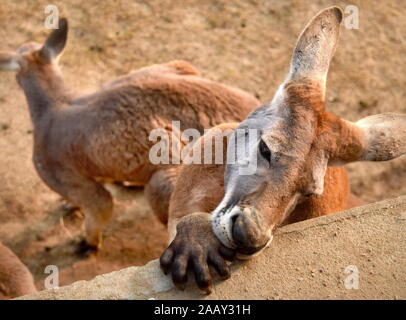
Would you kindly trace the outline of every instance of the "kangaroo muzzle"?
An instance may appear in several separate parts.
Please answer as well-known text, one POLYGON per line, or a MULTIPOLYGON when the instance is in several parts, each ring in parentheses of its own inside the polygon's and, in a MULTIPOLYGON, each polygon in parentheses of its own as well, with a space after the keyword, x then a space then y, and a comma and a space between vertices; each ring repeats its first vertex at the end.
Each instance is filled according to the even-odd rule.
POLYGON ((240 214, 233 217, 232 236, 237 248, 237 252, 243 255, 250 256, 260 251, 266 247, 271 237, 269 230, 265 224, 265 222, 255 208, 244 208, 240 214))
POLYGON ((213 231, 221 242, 226 246, 235 249, 241 258, 247 258, 259 252, 267 246, 272 238, 271 229, 261 215, 255 208, 251 207, 242 208, 237 205, 226 213, 221 214, 213 220, 213 231))

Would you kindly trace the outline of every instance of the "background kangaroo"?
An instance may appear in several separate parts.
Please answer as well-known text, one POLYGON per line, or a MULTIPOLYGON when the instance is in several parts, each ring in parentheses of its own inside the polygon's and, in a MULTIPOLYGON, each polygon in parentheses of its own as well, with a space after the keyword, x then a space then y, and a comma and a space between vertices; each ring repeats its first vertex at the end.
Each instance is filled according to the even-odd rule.
POLYGON ((248 258, 259 252, 271 242, 273 231, 281 225, 340 211, 356 205, 350 197, 347 173, 340 165, 355 161, 384 161, 393 159, 406 153, 406 115, 396 114, 381 114, 368 117, 354 123, 342 119, 325 110, 325 83, 330 62, 335 50, 343 11, 336 6, 322 11, 311 20, 299 37, 294 50, 289 73, 272 100, 255 110, 241 123, 225 124, 214 129, 203 137, 193 148, 210 146, 207 142, 217 135, 224 137, 226 142, 222 151, 228 158, 236 152, 236 164, 212 165, 183 165, 170 202, 169 223, 172 243, 159 259, 164 272, 171 272, 174 283, 182 289, 187 281, 187 269, 193 268, 197 284, 203 291, 210 292, 211 280, 209 265, 214 267, 224 279, 230 276, 229 269, 224 259, 232 259, 236 253, 240 258, 248 258), (244 135, 250 129, 255 129, 259 136, 254 144, 248 145, 248 139, 235 140, 237 135, 244 135), (256 163, 256 171, 250 175, 241 175, 239 171, 244 163, 256 163), (247 152, 241 152, 243 146, 247 152))
POLYGON ((19 259, 11 250, 0 243, 0 300, 5 299, 13 298, 31 293, 37 292, 32 275, 25 265, 19 259))
POLYGON ((129 181, 133 184, 146 187, 146 194, 154 210, 162 221, 166 222, 168 203, 176 168, 151 164, 148 155, 153 142, 148 140, 150 132, 157 127, 171 132, 173 120, 181 120, 182 128, 194 128, 201 130, 229 120, 241 120, 260 102, 248 93, 204 79, 196 69, 186 62, 178 61, 153 66, 134 71, 107 84, 95 93, 81 96, 70 91, 65 85, 57 61, 66 44, 68 28, 67 19, 61 19, 59 27, 50 34, 44 45, 32 42, 22 45, 16 53, 0 51, 0 70, 17 72, 17 80, 25 94, 34 128, 34 139, 33 162, 40 177, 53 190, 85 212, 86 242, 81 243, 81 252, 97 249, 101 243, 101 231, 111 217, 113 205, 111 194, 102 186, 105 181, 129 181))

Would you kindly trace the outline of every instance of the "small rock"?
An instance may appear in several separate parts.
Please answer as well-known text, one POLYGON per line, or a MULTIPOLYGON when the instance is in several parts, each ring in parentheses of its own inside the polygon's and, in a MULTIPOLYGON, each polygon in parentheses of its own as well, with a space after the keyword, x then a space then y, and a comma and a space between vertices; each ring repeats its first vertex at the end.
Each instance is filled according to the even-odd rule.
POLYGON ((90 51, 101 52, 105 51, 104 50, 104 48, 98 45, 91 45, 89 48, 90 51))
POLYGON ((374 107, 378 104, 378 100, 374 99, 370 101, 363 100, 359 100, 358 104, 359 106, 359 110, 362 111, 363 111, 372 107, 374 107))

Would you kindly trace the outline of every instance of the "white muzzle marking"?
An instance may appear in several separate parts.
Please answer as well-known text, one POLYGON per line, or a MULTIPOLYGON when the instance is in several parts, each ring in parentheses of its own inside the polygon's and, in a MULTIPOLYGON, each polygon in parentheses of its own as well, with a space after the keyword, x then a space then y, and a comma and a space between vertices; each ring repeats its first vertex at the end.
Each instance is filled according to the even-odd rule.
POLYGON ((223 245, 232 249, 238 248, 237 247, 233 240, 232 229, 233 225, 232 222, 232 218, 241 213, 242 211, 238 206, 234 206, 231 211, 224 212, 220 211, 215 211, 212 216, 212 229, 216 236, 221 241, 223 245))

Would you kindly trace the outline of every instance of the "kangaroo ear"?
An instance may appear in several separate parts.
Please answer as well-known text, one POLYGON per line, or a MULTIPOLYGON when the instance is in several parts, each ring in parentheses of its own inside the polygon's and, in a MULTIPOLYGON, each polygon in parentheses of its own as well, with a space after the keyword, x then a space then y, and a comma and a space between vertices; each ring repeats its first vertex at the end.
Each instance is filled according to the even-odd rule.
POLYGON ((356 161, 387 161, 401 156, 406 153, 406 114, 380 114, 372 116, 366 117, 355 123, 341 121, 341 130, 335 137, 336 143, 331 143, 331 145, 336 144, 337 147, 330 157, 330 164, 339 163, 346 163, 356 161))
POLYGON ((366 146, 362 155, 361 160, 374 161, 384 161, 396 158, 406 153, 406 114, 380 114, 373 116, 367 117, 355 123, 356 126, 363 132, 366 146))
POLYGON ((68 22, 66 18, 61 18, 59 21, 59 28, 52 31, 52 32, 48 37, 44 45, 40 51, 40 55, 45 61, 50 62, 54 61, 62 52, 66 44, 68 31, 68 22))
POLYGON ((339 29, 343 15, 342 10, 338 7, 330 7, 320 12, 309 22, 300 35, 293 53, 288 79, 291 80, 304 77, 318 78, 325 82, 330 62, 334 54, 339 34, 339 29))
POLYGON ((18 71, 22 68, 21 67, 19 63, 20 57, 19 55, 12 52, 4 51, 0 51, 0 70, 5 71, 18 71))

